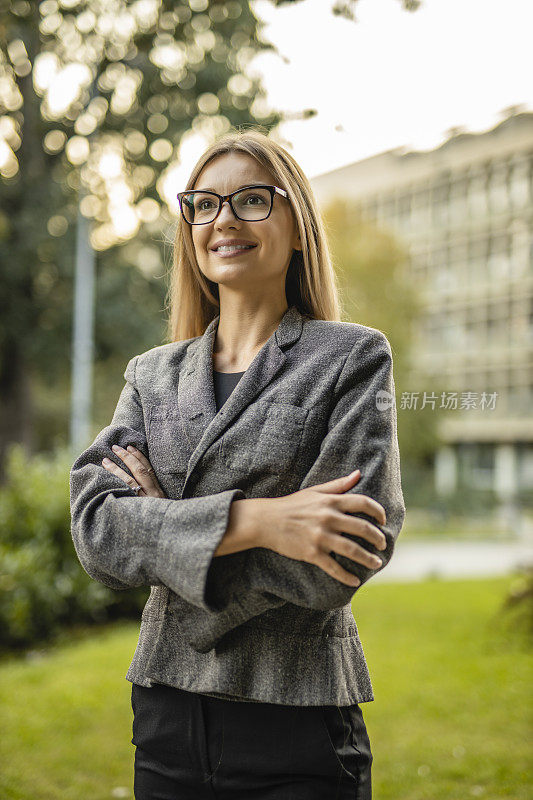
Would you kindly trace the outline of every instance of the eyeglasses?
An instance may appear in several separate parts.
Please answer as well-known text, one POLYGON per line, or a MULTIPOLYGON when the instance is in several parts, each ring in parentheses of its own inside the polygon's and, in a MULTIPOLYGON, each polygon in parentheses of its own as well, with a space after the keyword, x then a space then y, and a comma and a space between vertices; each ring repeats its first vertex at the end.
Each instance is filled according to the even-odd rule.
POLYGON ((177 195, 183 217, 188 224, 194 225, 207 224, 214 221, 220 212, 224 202, 228 201, 233 213, 237 219, 244 221, 259 221, 267 219, 272 209, 274 196, 276 193, 288 199, 288 193, 279 187, 266 185, 252 185, 240 189, 226 196, 222 196, 214 192, 197 190, 193 190, 181 192, 177 195))

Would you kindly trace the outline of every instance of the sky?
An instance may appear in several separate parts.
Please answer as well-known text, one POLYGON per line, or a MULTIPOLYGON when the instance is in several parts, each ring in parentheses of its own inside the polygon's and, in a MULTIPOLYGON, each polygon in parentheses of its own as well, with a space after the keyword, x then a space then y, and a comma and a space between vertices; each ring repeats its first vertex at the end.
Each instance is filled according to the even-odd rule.
POLYGON ((360 0, 356 5, 356 23, 332 15, 333 0, 303 0, 290 6, 276 8, 267 0, 251 0, 255 15, 266 22, 261 35, 276 46, 281 54, 262 53, 255 57, 246 71, 249 76, 261 75, 270 106, 289 112, 315 107, 319 113, 314 119, 290 121, 281 125, 276 137, 292 153, 309 178, 395 147, 423 150, 433 149, 447 139, 446 130, 453 126, 463 126, 470 133, 490 129, 502 119, 505 107, 521 104, 525 110, 533 110, 533 4, 527 0, 426 0, 415 13, 404 11, 399 0, 360 0))

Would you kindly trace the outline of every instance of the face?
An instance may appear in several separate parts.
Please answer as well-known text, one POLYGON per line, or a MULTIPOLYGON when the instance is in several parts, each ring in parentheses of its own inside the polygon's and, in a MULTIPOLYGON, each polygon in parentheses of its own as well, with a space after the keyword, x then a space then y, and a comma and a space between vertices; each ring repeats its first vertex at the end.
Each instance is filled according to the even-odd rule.
MULTIPOLYGON (((227 201, 216 218, 212 223, 191 226, 193 243, 199 268, 210 281, 236 289, 260 287, 262 292, 267 288, 266 284, 279 284, 284 288, 286 274, 294 249, 301 249, 301 243, 288 198, 275 193, 271 213, 267 219, 258 221, 243 221, 236 218, 227 201), (254 244, 254 248, 231 254, 218 253, 212 248, 223 239, 241 239, 254 244)), ((278 184, 269 171, 264 168, 252 157, 246 154, 232 152, 217 157, 206 165, 200 174, 193 189, 213 190, 222 196, 248 185, 258 183, 274 186, 278 184)))

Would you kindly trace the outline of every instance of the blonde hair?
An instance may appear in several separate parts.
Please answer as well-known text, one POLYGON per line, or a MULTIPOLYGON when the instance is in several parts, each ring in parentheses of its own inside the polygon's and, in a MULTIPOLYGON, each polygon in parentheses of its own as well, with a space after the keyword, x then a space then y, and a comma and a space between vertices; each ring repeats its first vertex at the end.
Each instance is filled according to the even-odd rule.
MULTIPOLYGON (((302 249, 294 251, 287 271, 286 290, 288 306, 295 305, 301 313, 316 319, 340 320, 339 292, 330 254, 325 228, 309 181, 293 157, 280 145, 260 130, 253 128, 242 130, 234 128, 220 137, 202 155, 194 167, 184 190, 193 189, 200 174, 205 165, 218 156, 232 152, 248 154, 271 173, 276 184, 287 191, 289 203, 298 228, 302 249)), ((220 311, 217 284, 204 276, 198 267, 190 227, 180 215, 174 243, 173 259, 165 308, 169 311, 167 341, 179 341, 202 335, 207 326, 220 311)))

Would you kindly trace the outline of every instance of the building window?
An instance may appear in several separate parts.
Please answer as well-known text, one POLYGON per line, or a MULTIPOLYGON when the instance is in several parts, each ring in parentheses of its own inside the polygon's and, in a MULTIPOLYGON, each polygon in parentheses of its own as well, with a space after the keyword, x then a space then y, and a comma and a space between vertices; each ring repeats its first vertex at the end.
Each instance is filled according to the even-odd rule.
MULTIPOLYGON (((510 256, 512 264, 512 274, 515 276, 521 276, 527 271, 530 258, 530 238, 525 222, 516 219, 513 224, 513 231, 510 237, 510 256)), ((531 240, 531 247, 533 247, 533 240, 531 240)))
POLYGON ((488 259, 489 243, 487 238, 478 238, 470 242, 470 255, 472 276, 474 281, 482 284, 488 282, 489 278, 488 271, 488 259))
POLYGON ((509 201, 509 196, 507 182, 507 171, 505 165, 494 166, 489 179, 489 197, 490 211, 493 213, 500 213, 504 212, 508 209, 509 201))
POLYGON ((505 235, 492 237, 489 241, 489 253, 487 262, 488 276, 489 280, 494 279, 506 279, 510 274, 509 237, 505 235))
POLYGON ((512 205, 514 209, 522 209, 530 200, 529 174, 530 168, 529 162, 525 159, 512 163, 510 174, 510 197, 512 205))
POLYGON ((472 217, 477 218, 486 216, 488 211, 486 179, 485 172, 472 177, 470 184, 468 196, 468 206, 469 212, 472 217))
POLYGON ((488 489, 492 488, 494 479, 495 461, 494 446, 488 443, 473 443, 466 444, 459 448, 460 468, 462 472, 465 485, 479 489, 488 489))
POLYGON ((447 225, 449 220, 449 207, 448 203, 449 187, 447 184, 434 187, 432 195, 432 220, 434 225, 439 226, 447 225))
POLYGON ((429 222, 429 198, 428 193, 425 189, 414 194, 413 193, 411 209, 411 224, 415 232, 428 226, 429 222))
POLYGON ((465 179, 459 179, 453 183, 450 189, 450 221, 454 224, 462 224, 465 220, 467 209, 467 188, 465 179))
POLYGON ((518 483, 520 489, 533 489, 533 445, 528 443, 520 443, 517 445, 518 451, 518 483))

